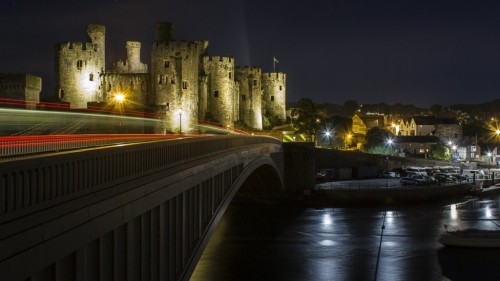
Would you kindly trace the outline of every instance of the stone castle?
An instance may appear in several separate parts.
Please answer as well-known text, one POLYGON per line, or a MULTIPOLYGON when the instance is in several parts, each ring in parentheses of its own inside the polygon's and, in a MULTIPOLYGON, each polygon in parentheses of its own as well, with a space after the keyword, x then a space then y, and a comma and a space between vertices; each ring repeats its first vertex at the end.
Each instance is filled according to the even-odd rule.
POLYGON ((225 127, 233 127, 237 122, 258 130, 262 130, 264 116, 277 118, 282 121, 286 120, 285 106, 286 102, 286 74, 279 72, 263 73, 260 67, 235 66, 235 60, 231 57, 208 55, 208 41, 176 41, 173 36, 173 29, 171 23, 158 23, 156 27, 156 41, 152 44, 151 57, 151 67, 141 62, 140 52, 142 43, 131 41, 126 42, 127 57, 125 61, 116 61, 106 70, 105 51, 105 27, 101 25, 87 25, 88 40, 84 43, 78 42, 58 43, 56 49, 56 94, 59 101, 69 103, 71 108, 87 108, 89 104, 99 104, 109 106, 116 106, 116 96, 125 96, 123 103, 127 108, 146 109, 154 111, 164 120, 162 127, 157 129, 157 133, 176 132, 198 132, 199 120, 211 120, 225 127))

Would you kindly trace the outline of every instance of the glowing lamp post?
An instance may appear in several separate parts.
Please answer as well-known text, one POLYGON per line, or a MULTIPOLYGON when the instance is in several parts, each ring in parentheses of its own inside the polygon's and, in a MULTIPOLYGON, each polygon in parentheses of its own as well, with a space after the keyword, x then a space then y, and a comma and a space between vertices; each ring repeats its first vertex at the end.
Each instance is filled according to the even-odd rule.
POLYGON ((120 133, 122 130, 122 125, 123 107, 123 103, 125 99, 125 97, 122 93, 118 93, 114 95, 114 99, 116 104, 118 105, 120 114, 120 133))
POLYGON ((454 160, 456 156, 456 153, 457 147, 458 146, 454 145, 452 147, 453 154, 452 152, 452 160, 454 160))
POLYGON ((177 112, 179 115, 179 134, 182 134, 182 113, 183 113, 182 109, 178 109, 177 112))

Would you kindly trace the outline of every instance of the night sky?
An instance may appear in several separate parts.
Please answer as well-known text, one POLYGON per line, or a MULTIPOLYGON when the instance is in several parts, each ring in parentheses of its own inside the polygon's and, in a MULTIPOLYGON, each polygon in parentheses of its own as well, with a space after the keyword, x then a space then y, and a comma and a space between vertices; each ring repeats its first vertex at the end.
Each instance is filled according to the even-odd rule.
POLYGON ((149 55, 157 22, 173 22, 176 40, 209 40, 209 55, 232 56, 238 66, 248 65, 261 67, 265 73, 272 71, 274 55, 279 61, 275 70, 287 73, 287 101, 296 101, 301 98, 310 98, 316 103, 328 102, 342 104, 347 100, 355 100, 359 103, 400 103, 428 107, 433 104, 481 103, 500 98, 500 1, 428 0, 409 1, 333 0, 98 0, 77 1, 69 0, 1 0, 0 5, 0 73, 31 73, 43 77, 42 97, 52 97, 54 92, 54 47, 56 43, 71 41, 80 42, 86 40, 85 26, 90 23, 106 25, 106 49, 107 63, 125 58, 125 42, 129 40, 142 42, 142 61, 150 66, 149 55))

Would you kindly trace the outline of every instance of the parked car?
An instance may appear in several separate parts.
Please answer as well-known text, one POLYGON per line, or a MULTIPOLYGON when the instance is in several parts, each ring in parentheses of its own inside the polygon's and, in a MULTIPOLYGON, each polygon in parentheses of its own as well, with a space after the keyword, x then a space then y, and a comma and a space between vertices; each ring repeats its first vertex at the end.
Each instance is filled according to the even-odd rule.
POLYGON ((450 175, 445 174, 441 173, 439 173, 434 175, 435 179, 440 183, 451 184, 449 183, 454 183, 458 180, 456 178, 450 175))

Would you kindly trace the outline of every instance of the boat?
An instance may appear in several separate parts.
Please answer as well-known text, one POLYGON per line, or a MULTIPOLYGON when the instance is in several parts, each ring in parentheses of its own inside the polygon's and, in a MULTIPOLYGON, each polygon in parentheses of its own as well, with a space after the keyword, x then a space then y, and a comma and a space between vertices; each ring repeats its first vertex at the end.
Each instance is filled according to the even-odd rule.
POLYGON ((470 228, 462 230, 449 231, 445 225, 446 232, 442 234, 439 238, 439 242, 447 246, 469 247, 484 248, 496 248, 500 247, 500 230, 489 230, 473 228, 470 228))

